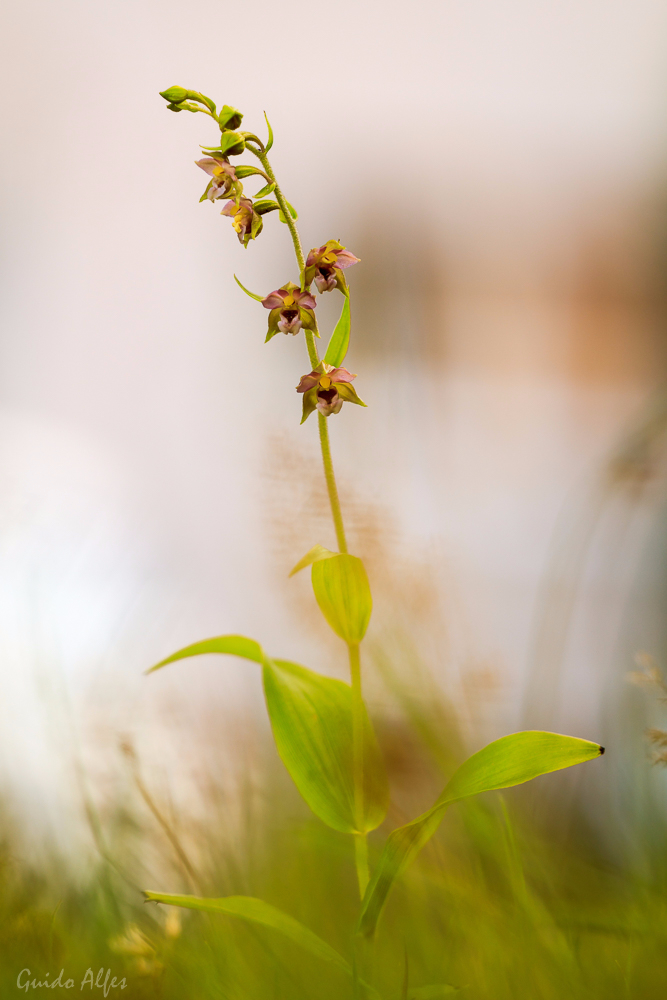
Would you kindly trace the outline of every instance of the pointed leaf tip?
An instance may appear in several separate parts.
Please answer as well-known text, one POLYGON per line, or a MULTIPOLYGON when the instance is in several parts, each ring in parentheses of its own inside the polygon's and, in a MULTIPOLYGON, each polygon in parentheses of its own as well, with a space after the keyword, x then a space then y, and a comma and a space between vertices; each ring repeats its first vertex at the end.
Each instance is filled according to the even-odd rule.
POLYGON ((265 658, 262 648, 256 641, 240 635, 226 635, 198 642, 185 647, 151 667, 144 673, 149 674, 171 663, 185 658, 212 653, 218 653, 238 656, 262 664, 265 658))
POLYGON ((236 282, 243 291, 250 297, 255 300, 259 302, 263 302, 263 297, 254 293, 250 291, 243 285, 234 273, 234 278, 236 282))
POLYGON ((301 570, 317 561, 334 557, 337 554, 317 543, 293 568, 289 574, 290 578, 301 570))

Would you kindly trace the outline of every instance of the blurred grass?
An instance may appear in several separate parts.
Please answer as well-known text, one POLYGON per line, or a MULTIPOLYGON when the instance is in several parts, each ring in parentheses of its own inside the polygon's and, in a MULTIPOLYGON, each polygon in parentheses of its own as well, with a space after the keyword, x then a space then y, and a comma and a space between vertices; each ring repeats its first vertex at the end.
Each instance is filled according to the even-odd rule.
MULTIPOLYGON (((239 822, 231 823, 225 789, 209 783, 210 816, 204 826, 162 810, 157 794, 136 784, 138 761, 127 774, 134 794, 104 805, 101 822, 104 855, 75 862, 53 855, 30 861, 22 853, 22 830, 6 828, 1 854, 0 915, 0 997, 16 996, 18 972, 29 967, 32 978, 73 978, 77 992, 89 968, 127 979, 127 990, 109 995, 170 1000, 302 998, 341 1000, 352 995, 347 978, 277 935, 232 919, 144 904, 140 889, 220 895, 257 895, 300 920, 349 958, 357 905, 352 843, 310 816, 269 744, 260 748, 266 778, 260 796, 250 778, 243 792, 239 822)), ((400 997, 408 955, 410 987, 446 982, 462 988, 462 995, 479 1000, 661 998, 667 977, 667 871, 659 851, 640 870, 614 859, 568 797, 547 777, 521 790, 453 806, 440 831, 392 894, 375 943, 362 954, 364 977, 375 984, 383 1000, 400 997), (553 821, 567 809, 567 823, 553 821), (550 808, 533 809, 536 799, 550 808)), ((386 651, 377 651, 375 660, 396 709, 376 722, 392 779, 393 803, 387 829, 429 805, 464 751, 453 708, 414 675, 407 695, 386 651)), ((376 857, 384 837, 381 830, 371 838, 376 857)), ((43 987, 29 995, 54 995, 43 987)))

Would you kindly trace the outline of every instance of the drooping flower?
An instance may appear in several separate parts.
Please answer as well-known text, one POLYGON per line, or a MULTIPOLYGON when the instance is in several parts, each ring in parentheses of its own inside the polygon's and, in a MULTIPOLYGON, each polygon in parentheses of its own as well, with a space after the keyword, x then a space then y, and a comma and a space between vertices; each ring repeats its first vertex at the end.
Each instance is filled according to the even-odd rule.
POLYGON ((254 209, 252 201, 247 198, 238 198, 227 203, 223 209, 221 214, 232 218, 233 227, 237 233, 239 240, 246 248, 250 239, 255 239, 263 227, 262 217, 254 209))
POLYGON ((336 368, 322 361, 313 371, 302 377, 296 391, 303 394, 303 413, 301 423, 316 409, 325 416, 339 412, 344 401, 366 406, 350 383, 358 376, 341 367, 336 368))
POLYGON ((212 177, 200 201, 206 198, 212 202, 223 197, 227 197, 231 194, 240 195, 242 190, 240 183, 237 178, 234 167, 226 160, 218 157, 205 157, 195 162, 199 167, 212 177))
POLYGON ((336 287, 345 294, 347 294, 347 285, 343 270, 359 262, 357 257, 335 240, 329 240, 325 245, 311 250, 306 261, 306 286, 314 280, 317 288, 321 292, 329 291, 336 287))
POLYGON ((312 294, 300 290, 299 286, 290 281, 285 285, 269 294, 262 301, 263 306, 270 310, 266 343, 278 332, 297 334, 301 328, 314 329, 316 325, 313 311, 316 306, 316 300, 312 294))

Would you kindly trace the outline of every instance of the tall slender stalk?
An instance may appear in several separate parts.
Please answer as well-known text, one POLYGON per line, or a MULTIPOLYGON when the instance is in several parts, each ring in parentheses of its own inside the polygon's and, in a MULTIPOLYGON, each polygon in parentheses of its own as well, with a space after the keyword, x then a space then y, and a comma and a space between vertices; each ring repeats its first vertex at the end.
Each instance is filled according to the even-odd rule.
MULTIPOLYGON (((352 693, 353 735, 353 769, 355 822, 359 831, 363 830, 364 818, 363 704, 361 682, 360 652, 358 644, 348 644, 352 693)), ((344 524, 330 448, 327 419, 323 414, 318 413, 319 436, 325 477, 339 553, 348 553, 344 524)), ((276 178, 265 151, 248 144, 248 148, 257 156, 270 180, 275 184, 274 193, 290 232, 301 277, 301 288, 305 287, 305 259, 297 227, 276 178)), ((354 835, 355 860, 360 897, 363 898, 369 879, 367 838, 365 833, 360 832, 354 835)), ((314 370, 319 363, 319 355, 312 330, 304 329, 309 359, 314 370)))

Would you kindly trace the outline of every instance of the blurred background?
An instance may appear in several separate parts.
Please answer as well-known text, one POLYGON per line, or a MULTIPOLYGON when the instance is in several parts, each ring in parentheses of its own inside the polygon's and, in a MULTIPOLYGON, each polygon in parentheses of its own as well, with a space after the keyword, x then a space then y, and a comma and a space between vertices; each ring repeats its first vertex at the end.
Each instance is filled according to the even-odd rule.
MULTIPOLYGON (((313 603, 307 574, 288 581, 287 571, 315 542, 333 546, 314 423, 299 426, 300 402, 293 388, 308 366, 302 339, 277 337, 265 347, 266 312, 239 291, 232 274, 261 295, 296 276, 287 230, 272 215, 246 252, 215 208, 197 201, 207 181, 193 162, 217 132, 206 116, 168 114, 157 91, 179 83, 241 108, 245 127, 263 135, 265 110, 276 134, 271 160, 309 248, 337 237, 363 260, 352 272, 352 345, 346 362, 369 409, 346 407, 329 425, 352 548, 367 560, 376 603, 368 644, 366 689, 396 778, 427 773, 424 746, 445 771, 460 755, 517 728, 550 728, 606 744, 605 764, 539 787, 525 809, 544 821, 550 788, 563 837, 587 830, 603 863, 647 872, 664 839, 665 776, 647 761, 646 726, 661 724, 660 705, 626 680, 629 671, 663 664, 667 634, 667 287, 667 7, 662 0, 503 0, 418 0, 414 3, 198 3, 23 0, 2 12, 2 338, 0 342, 0 792, 16 865, 58 855, 84 883, 111 833, 135 809, 146 838, 136 863, 154 887, 188 889, 165 881, 160 827, 140 791, 141 784, 189 829, 210 824, 214 799, 233 844, 250 795, 266 805, 272 758, 258 675, 245 663, 211 658, 144 677, 143 670, 181 645, 229 631, 253 636, 274 654, 344 678, 345 660, 313 603)), ((339 301, 321 301, 320 327, 331 329, 339 301)), ((425 808, 416 783, 405 810, 425 808)))

